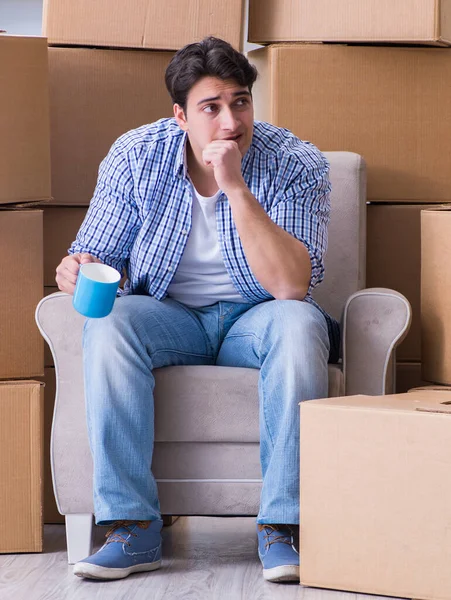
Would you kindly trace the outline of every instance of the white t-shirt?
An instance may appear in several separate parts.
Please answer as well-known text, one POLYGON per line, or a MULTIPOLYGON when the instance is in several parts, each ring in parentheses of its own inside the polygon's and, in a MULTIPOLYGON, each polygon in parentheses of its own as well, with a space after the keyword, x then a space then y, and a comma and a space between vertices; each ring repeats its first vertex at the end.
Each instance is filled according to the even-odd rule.
POLYGON ((198 307, 211 305, 221 300, 240 303, 247 303, 235 288, 224 264, 218 239, 216 216, 216 203, 221 193, 219 190, 213 197, 205 197, 200 195, 192 184, 192 227, 180 263, 168 288, 168 295, 178 301, 190 307, 198 307))

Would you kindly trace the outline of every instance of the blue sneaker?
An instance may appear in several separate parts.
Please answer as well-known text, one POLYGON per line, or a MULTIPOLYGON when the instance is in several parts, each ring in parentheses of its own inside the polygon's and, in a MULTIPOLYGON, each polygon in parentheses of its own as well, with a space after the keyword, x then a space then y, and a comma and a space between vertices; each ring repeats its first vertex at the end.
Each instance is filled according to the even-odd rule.
POLYGON ((161 537, 162 519, 152 521, 116 521, 106 533, 107 540, 98 552, 74 564, 74 574, 80 577, 108 580, 125 578, 132 573, 146 571, 152 571, 161 567, 161 537))
POLYGON ((295 581, 299 581, 299 553, 295 546, 298 542, 299 531, 299 527, 295 525, 257 524, 258 546, 259 557, 263 566, 263 576, 265 580, 273 582, 295 581))

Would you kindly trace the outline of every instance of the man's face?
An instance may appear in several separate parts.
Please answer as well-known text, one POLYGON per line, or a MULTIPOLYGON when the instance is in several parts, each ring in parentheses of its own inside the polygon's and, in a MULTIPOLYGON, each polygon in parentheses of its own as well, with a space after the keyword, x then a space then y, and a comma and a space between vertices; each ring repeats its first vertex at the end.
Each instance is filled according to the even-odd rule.
POLYGON ((247 152, 252 140, 254 116, 252 99, 248 88, 240 86, 233 80, 223 80, 213 77, 204 77, 195 84, 188 93, 186 110, 184 112, 179 105, 174 104, 174 113, 179 126, 188 133, 189 140, 195 156, 199 159, 203 150, 211 141, 218 140, 233 139, 237 143, 242 156, 247 152))

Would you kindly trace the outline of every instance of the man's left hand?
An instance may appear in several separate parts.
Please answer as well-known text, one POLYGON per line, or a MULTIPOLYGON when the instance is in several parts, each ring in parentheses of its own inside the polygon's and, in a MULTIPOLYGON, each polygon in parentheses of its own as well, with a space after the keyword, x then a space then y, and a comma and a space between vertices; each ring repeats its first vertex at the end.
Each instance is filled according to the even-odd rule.
POLYGON ((205 165, 213 168, 216 181, 220 189, 227 195, 228 195, 239 189, 247 189, 241 171, 241 165, 242 157, 237 143, 232 140, 215 140, 207 145, 203 150, 202 157, 205 165))

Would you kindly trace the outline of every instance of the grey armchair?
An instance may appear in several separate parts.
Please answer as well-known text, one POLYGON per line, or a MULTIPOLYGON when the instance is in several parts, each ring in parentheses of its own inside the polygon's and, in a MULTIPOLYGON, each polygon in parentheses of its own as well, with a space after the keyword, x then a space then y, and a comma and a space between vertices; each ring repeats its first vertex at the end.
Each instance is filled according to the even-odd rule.
MULTIPOLYGON (((157 480, 162 513, 166 515, 257 515, 261 483, 259 455, 258 401, 257 392, 258 370, 210 366, 174 366, 157 370, 155 394, 155 447, 152 468, 157 480)), ((360 155, 344 152, 325 153, 331 164, 332 208, 325 281, 320 285, 315 297, 332 315, 341 320, 343 345, 342 362, 329 365, 329 396, 360 394, 377 395, 394 392, 395 349, 410 327, 411 311, 408 301, 399 293, 386 289, 363 289, 365 280, 366 215, 365 193, 366 187, 365 164, 360 155)), ((51 458, 54 490, 59 511, 65 516, 68 547, 68 562, 73 563, 90 554, 93 505, 92 494, 92 463, 85 421, 81 341, 84 318, 74 311, 69 294, 55 293, 42 299, 36 310, 36 321, 53 354, 56 372, 56 395, 51 442, 51 458)))

